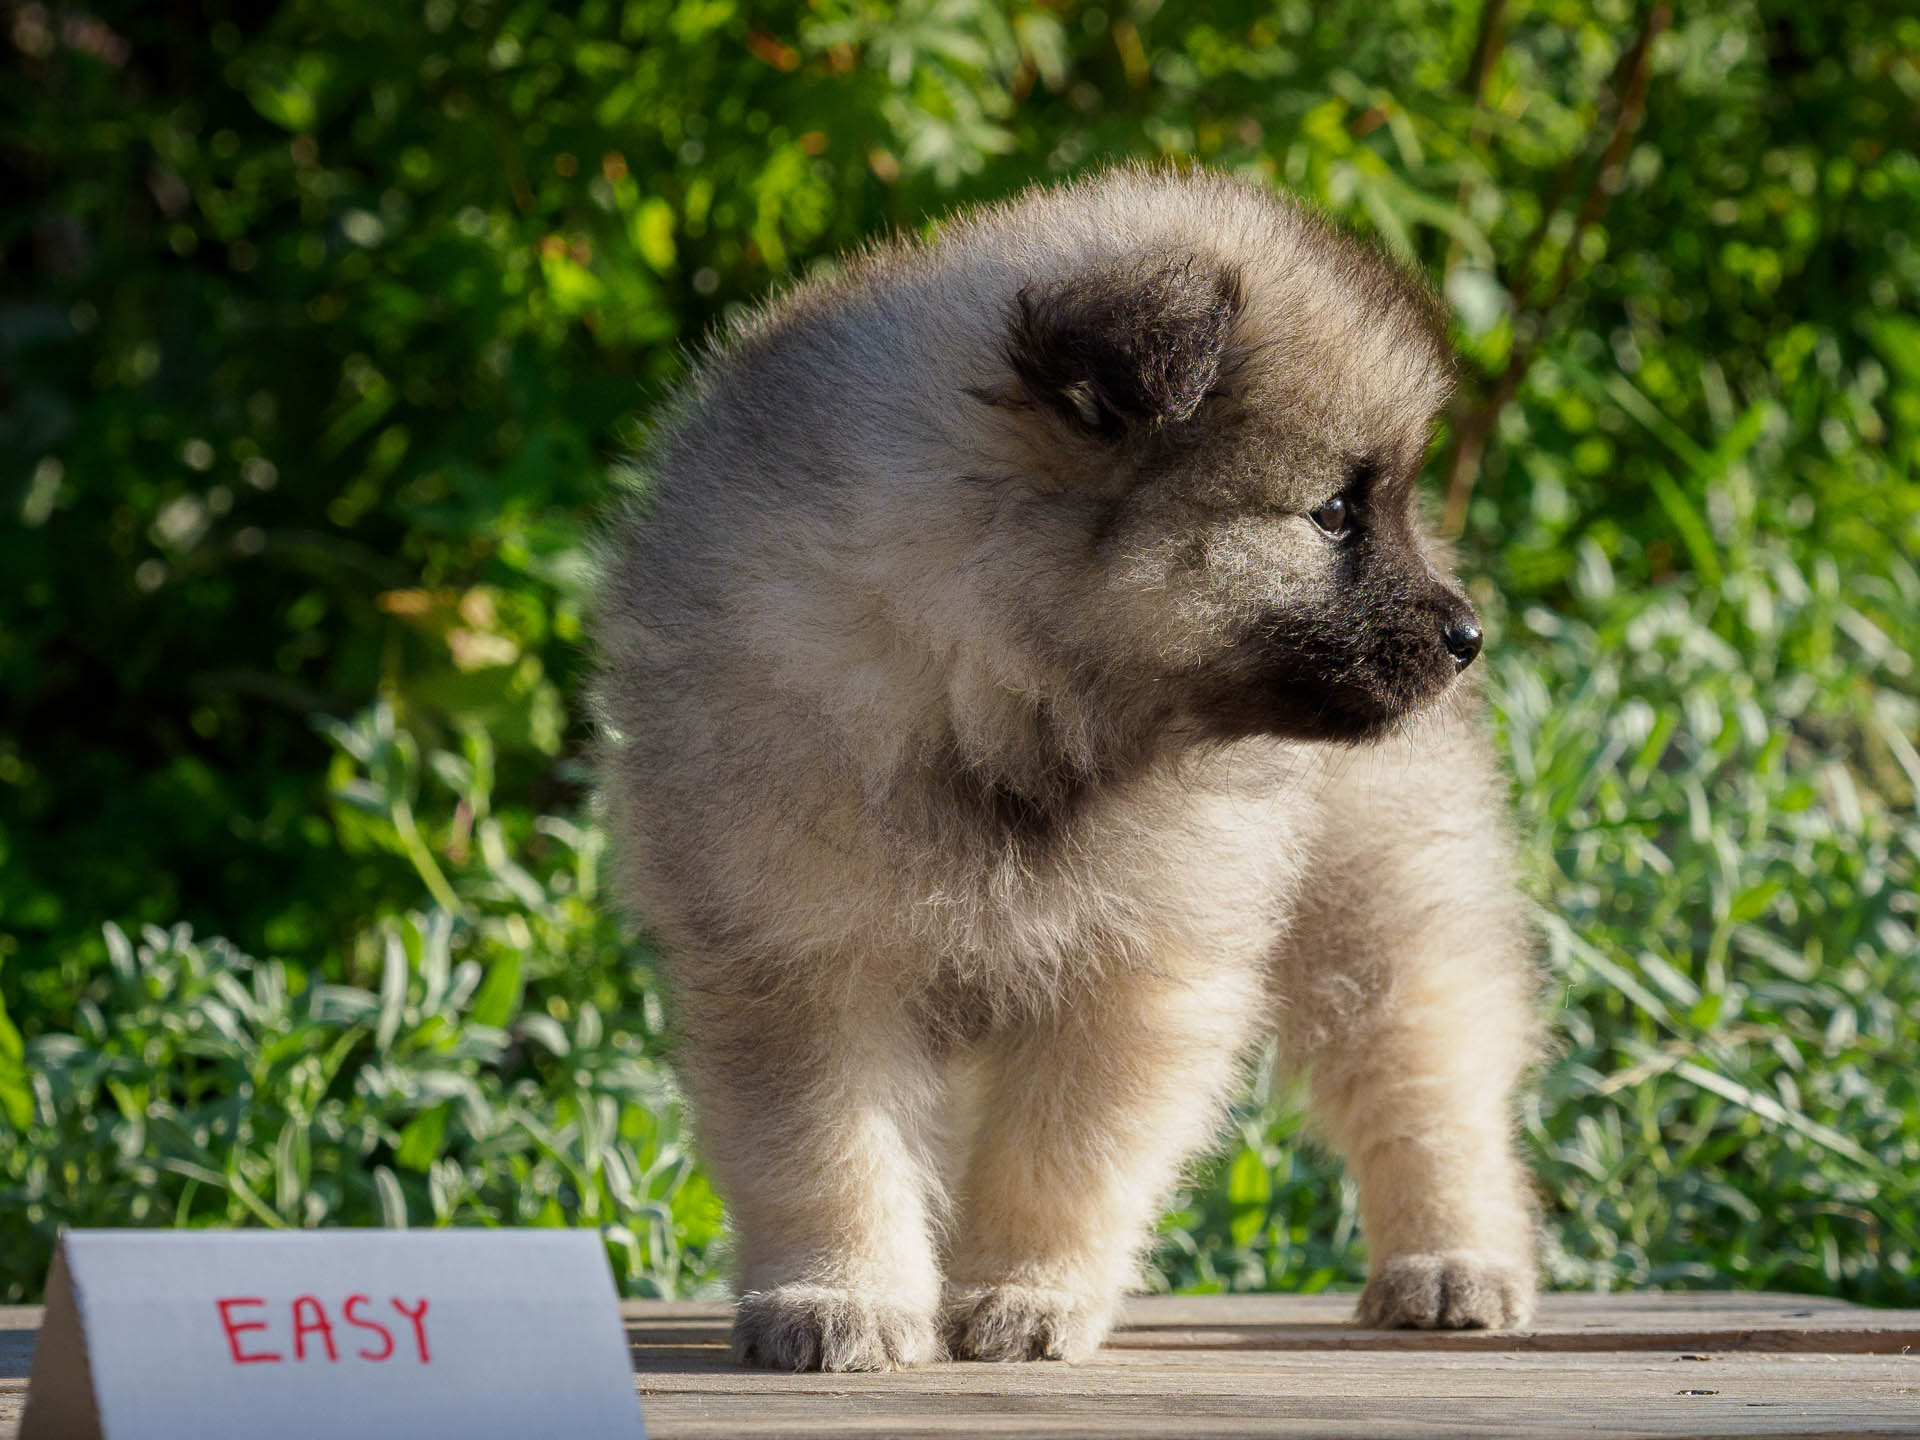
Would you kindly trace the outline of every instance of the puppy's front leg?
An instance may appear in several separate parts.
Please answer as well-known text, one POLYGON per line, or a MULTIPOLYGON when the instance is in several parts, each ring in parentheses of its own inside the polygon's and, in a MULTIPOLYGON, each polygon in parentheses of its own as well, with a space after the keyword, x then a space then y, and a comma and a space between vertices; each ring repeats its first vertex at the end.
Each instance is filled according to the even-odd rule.
POLYGON ((1527 1177, 1514 1146, 1513 1094, 1519 1076, 1535 1051, 1531 977, 1496 926, 1492 939, 1435 921, 1418 942, 1380 955, 1369 965, 1323 973, 1292 992, 1281 1025, 1283 1055, 1307 1069, 1317 1119, 1354 1174, 1372 1263, 1356 1317, 1362 1325, 1385 1328, 1513 1328, 1531 1316, 1535 1291, 1535 1223, 1527 1177))
POLYGON ((1328 770, 1322 794, 1326 821, 1276 962, 1281 1060, 1307 1074, 1318 1120, 1356 1178, 1371 1270, 1357 1318, 1369 1327, 1508 1328, 1527 1322, 1536 1289, 1535 1230, 1530 1181, 1516 1151, 1514 1092, 1540 1046, 1537 979, 1529 957, 1532 934, 1514 886, 1498 771, 1475 720, 1442 708, 1397 738, 1328 770))
POLYGON ((736 1360, 779 1370, 889 1370, 925 1363, 940 1355, 935 1319, 940 1284, 931 1234, 937 1192, 928 1143, 941 1097, 936 1074, 905 1015, 891 998, 795 988, 789 993, 748 999, 734 992, 687 996, 681 1021, 686 1042, 682 1072, 694 1104, 703 1157, 717 1182, 738 1233, 739 1302, 732 1341, 736 1360))
POLYGON ((947 1340, 955 1357, 992 1360, 1085 1359, 1099 1346, 1125 1291, 1136 1282, 1141 1250, 1184 1161, 1208 1141, 1235 1083, 1251 1019, 1260 1013, 1258 981, 1224 968, 1215 974, 1109 976, 1060 1001, 1057 1012, 994 1038, 982 1058, 980 1109, 948 1265, 947 1340))

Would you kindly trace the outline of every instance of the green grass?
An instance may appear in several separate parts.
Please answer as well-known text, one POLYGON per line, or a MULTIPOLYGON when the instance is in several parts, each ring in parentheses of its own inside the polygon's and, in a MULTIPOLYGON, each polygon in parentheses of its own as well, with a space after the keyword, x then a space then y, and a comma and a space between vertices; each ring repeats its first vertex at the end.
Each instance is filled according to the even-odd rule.
POLYGON ((148 927, 137 942, 107 926, 108 969, 78 1006, 75 1032, 41 1034, 23 1046, 11 1026, 0 1031, 0 1100, 12 1124, 0 1134, 0 1241, 6 1293, 18 1298, 37 1285, 56 1226, 597 1225, 622 1289, 638 1296, 683 1294, 708 1284, 720 1207, 687 1153, 680 1107, 660 1056, 661 1007, 645 981, 645 956, 622 944, 596 902, 600 836, 559 817, 542 817, 518 835, 487 813, 485 742, 428 754, 425 806, 416 746, 383 707, 333 731, 343 761, 334 778, 337 802, 353 814, 361 840, 416 859, 424 887, 452 902, 368 927, 352 946, 351 984, 245 956, 225 941, 148 927))
MULTIPOLYGON (((1507 615, 1490 653, 1500 737, 1514 773, 1525 870, 1537 898, 1557 1048, 1524 1112, 1525 1140, 1541 1175, 1548 1281, 1569 1287, 1766 1286, 1912 1304, 1920 1295, 1920 1098, 1909 1059, 1920 1047, 1916 885, 1920 862, 1908 673, 1918 581, 1902 560, 1875 584, 1842 585, 1833 565, 1803 575, 1782 546, 1760 543, 1723 577, 1717 600, 1683 584, 1626 592, 1592 556, 1576 612, 1507 615)), ((109 926, 110 967, 79 1006, 73 1033, 7 1034, 0 1093, 14 1124, 0 1134, 1 1228, 12 1296, 29 1293, 57 1224, 583 1224, 600 1226, 623 1289, 642 1296, 693 1293, 715 1285, 719 1208, 688 1156, 644 951, 622 941, 597 901, 600 835, 563 816, 510 824, 491 814, 486 742, 425 752, 382 708, 333 728, 336 819, 359 846, 415 865, 425 908, 356 936, 349 984, 241 955, 227 943, 149 928, 137 946, 109 926)), ((1156 1283, 1198 1290, 1351 1286, 1365 1273, 1350 1185, 1301 1135, 1297 1107, 1263 1082, 1238 1114, 1240 1141, 1202 1171, 1163 1226, 1156 1283)))
MULTIPOLYGON (((1920 1300, 1920 1090, 1909 1058, 1920 1051, 1920 836, 1910 655, 1920 643, 1920 580, 1906 560, 1845 582, 1830 560, 1804 575, 1782 545, 1761 543, 1726 573, 1717 598, 1677 584, 1637 593, 1617 591, 1598 560, 1576 614, 1528 607, 1490 647, 1501 739, 1514 775, 1529 886, 1537 898, 1557 1046, 1524 1113, 1524 1136, 1541 1178, 1548 1282, 1576 1288, 1642 1286, 1769 1287, 1912 1305, 1920 1300)), ((1297 1108, 1263 1090, 1241 1115, 1241 1146, 1210 1168, 1166 1227, 1159 1272, 1178 1288, 1312 1288, 1359 1281, 1365 1269, 1351 1195, 1334 1166, 1300 1146, 1297 1108)))

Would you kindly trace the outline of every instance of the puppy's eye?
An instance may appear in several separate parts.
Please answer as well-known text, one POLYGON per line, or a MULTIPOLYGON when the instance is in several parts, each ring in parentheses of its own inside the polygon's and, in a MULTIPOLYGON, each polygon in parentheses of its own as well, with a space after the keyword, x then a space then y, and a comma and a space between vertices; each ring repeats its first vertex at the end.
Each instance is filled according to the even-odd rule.
POLYGON ((1335 537, 1345 535, 1350 525, 1350 507, 1344 497, 1336 496, 1309 512, 1311 520, 1323 531, 1335 537))

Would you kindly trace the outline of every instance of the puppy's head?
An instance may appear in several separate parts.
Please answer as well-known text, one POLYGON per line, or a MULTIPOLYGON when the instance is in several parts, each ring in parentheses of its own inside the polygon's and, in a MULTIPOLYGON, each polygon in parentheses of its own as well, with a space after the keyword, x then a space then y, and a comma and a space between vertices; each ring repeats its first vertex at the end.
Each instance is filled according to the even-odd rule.
POLYGON ((1043 535, 1049 564, 1031 567, 1030 641, 1091 682, 1133 695, 1190 731, 1225 738, 1265 733, 1301 740, 1363 741, 1377 737, 1444 692, 1478 655, 1481 635, 1472 607, 1443 574, 1439 545, 1423 530, 1413 490, 1437 410, 1450 388, 1451 358, 1431 296, 1380 256, 1292 208, 1265 199, 1266 227, 1110 255, 1025 287, 1006 322, 1004 384, 979 392, 1022 437, 1024 471, 1040 478, 1040 496, 1020 519, 1043 535))

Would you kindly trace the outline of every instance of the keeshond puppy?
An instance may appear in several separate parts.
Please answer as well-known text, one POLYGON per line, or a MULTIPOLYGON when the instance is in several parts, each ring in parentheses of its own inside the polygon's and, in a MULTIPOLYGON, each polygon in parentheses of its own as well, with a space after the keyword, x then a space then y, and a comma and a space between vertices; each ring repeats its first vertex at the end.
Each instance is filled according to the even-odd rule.
POLYGON ((1536 1047, 1528 928, 1512 887, 1502 788, 1467 673, 1482 631, 1421 519, 1414 486, 1451 373, 1443 321, 1429 292, 1378 254, 1265 188, 1213 174, 1120 170, 953 219, 934 240, 885 243, 786 293, 731 329, 694 370, 643 457, 644 491, 608 536, 597 621, 604 800, 623 898, 658 935, 700 1150, 737 1230, 736 1357, 779 1369, 864 1370, 937 1359, 1086 1358, 1105 1336, 1181 1168, 1213 1138, 1268 1034, 1355 1178, 1372 1271, 1357 1313, 1365 1326, 1511 1327, 1528 1319, 1535 1283, 1533 1206, 1514 1142, 1513 1092, 1536 1047))

